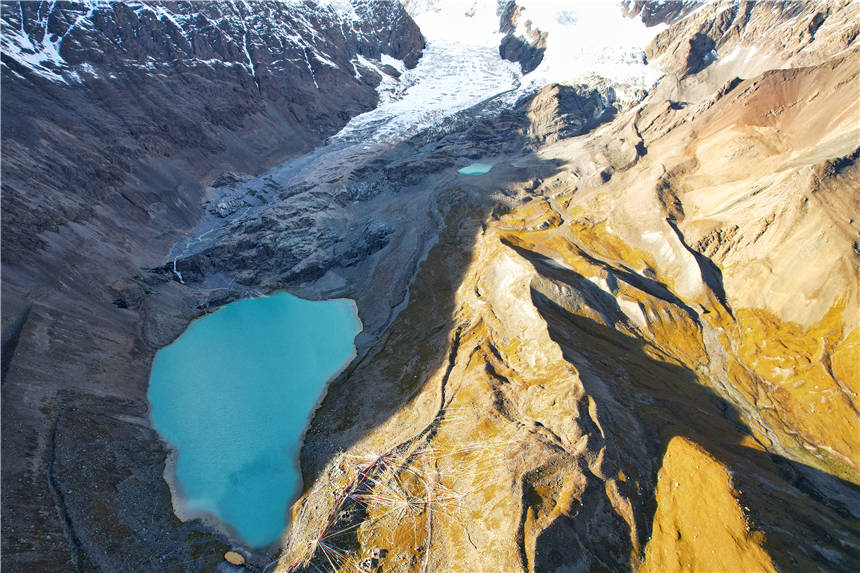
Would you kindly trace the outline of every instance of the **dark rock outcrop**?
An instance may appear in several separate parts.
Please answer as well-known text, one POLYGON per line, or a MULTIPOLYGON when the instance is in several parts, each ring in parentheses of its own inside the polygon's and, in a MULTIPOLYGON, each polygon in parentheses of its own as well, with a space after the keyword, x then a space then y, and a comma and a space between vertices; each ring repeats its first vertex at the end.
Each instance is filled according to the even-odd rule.
POLYGON ((693 74, 702 70, 709 64, 717 59, 716 51, 714 51, 715 43, 712 38, 702 33, 695 33, 681 49, 679 52, 680 60, 683 62, 681 70, 682 76, 693 74))
POLYGON ((502 58, 519 64, 524 74, 535 70, 542 60, 545 48, 541 43, 532 43, 519 36, 509 33, 502 40, 499 48, 502 58))
POLYGON ((527 20, 524 24, 525 34, 517 34, 518 23, 521 17, 522 8, 513 0, 509 0, 500 10, 500 26, 499 31, 505 35, 500 43, 499 52, 502 58, 519 64, 523 73, 527 74, 537 68, 542 61, 546 47, 547 33, 533 26, 531 22, 527 20))
POLYGON ((703 0, 626 0, 621 2, 621 8, 624 14, 629 17, 638 17, 647 26, 654 26, 662 23, 670 24, 682 18, 701 5, 703 0))

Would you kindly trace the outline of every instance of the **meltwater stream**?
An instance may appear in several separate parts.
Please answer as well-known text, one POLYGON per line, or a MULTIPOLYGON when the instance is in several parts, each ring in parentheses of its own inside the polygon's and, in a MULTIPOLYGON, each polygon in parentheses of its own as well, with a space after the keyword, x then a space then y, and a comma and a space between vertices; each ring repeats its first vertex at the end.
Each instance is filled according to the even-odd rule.
POLYGON ((149 392, 153 423, 162 436, 177 449, 174 487, 179 490, 180 515, 211 514, 234 529, 246 543, 260 548, 276 540, 284 530, 289 501, 300 490, 301 478, 296 462, 302 433, 328 379, 338 372, 355 355, 354 338, 362 328, 353 303, 347 300, 309 301, 285 294, 235 302, 193 323, 177 340, 157 353, 152 369, 149 392))

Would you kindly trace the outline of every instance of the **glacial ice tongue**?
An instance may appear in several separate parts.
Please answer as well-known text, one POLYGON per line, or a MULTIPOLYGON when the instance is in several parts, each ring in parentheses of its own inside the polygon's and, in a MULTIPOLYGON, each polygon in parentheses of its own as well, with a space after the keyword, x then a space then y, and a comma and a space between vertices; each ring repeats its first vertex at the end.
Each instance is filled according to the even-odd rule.
POLYGON ((523 77, 518 65, 501 58, 498 48, 503 36, 499 31, 499 2, 495 0, 419 0, 404 4, 419 26, 428 44, 416 69, 405 71, 396 82, 384 74, 379 88, 381 103, 377 108, 354 118, 331 140, 337 142, 358 142, 393 143, 458 112, 505 92, 510 92, 510 102, 549 83, 577 83, 600 76, 617 85, 616 91, 623 92, 625 88, 648 88, 658 80, 658 72, 644 63, 644 48, 663 26, 647 28, 639 19, 625 18, 618 3, 610 1, 566 0, 517 0, 522 10, 517 26, 517 34, 525 36, 527 23, 547 34, 547 46, 543 60, 537 69, 523 77))

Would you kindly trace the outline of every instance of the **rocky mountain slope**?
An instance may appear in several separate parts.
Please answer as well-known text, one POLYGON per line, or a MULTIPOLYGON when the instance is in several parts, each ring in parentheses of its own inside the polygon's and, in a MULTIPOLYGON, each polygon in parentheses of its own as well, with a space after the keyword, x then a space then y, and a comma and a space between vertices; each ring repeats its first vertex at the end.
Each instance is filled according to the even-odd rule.
MULTIPOLYGON (((157 151, 137 151, 138 132, 116 137, 129 165, 115 161, 122 185, 105 186, 105 171, 74 173, 80 147, 59 146, 68 132, 99 139, 95 126, 79 118, 42 120, 34 107, 17 120, 43 129, 38 148, 18 129, 4 92, 4 152, 11 141, 12 163, 4 162, 3 565, 13 570, 242 570, 218 561, 230 546, 269 571, 498 571, 857 570, 860 566, 858 235, 860 108, 857 2, 673 2, 634 0, 618 7, 649 25, 666 25, 647 48, 646 59, 663 74, 656 86, 618 101, 612 78, 545 87, 514 102, 504 93, 401 137, 344 138, 284 164, 280 157, 308 149, 347 120, 331 114, 342 105, 350 114, 374 104, 376 82, 393 77, 380 52, 412 64, 424 42, 396 4, 354 3, 373 35, 340 44, 344 20, 353 17, 340 3, 306 8, 304 24, 278 6, 231 4, 210 5, 196 17, 188 5, 145 3, 148 27, 175 25, 187 37, 213 32, 205 17, 232 40, 206 84, 220 86, 210 105, 239 106, 240 123, 192 115, 194 130, 165 136, 157 151), (168 453, 148 421, 145 393, 152 356, 196 317, 229 301, 281 289, 311 298, 355 298, 364 328, 355 360, 331 384, 309 427, 300 458, 305 485, 281 545, 254 553, 207 522, 177 520, 163 476, 168 453), (296 21, 295 29, 330 30, 314 36, 308 61, 269 76, 263 68, 279 65, 269 27, 296 21), (332 61, 333 100, 309 97, 322 57, 332 61), (494 163, 483 177, 462 177, 456 169, 473 159, 494 163), (39 169, 59 169, 33 149, 65 158, 64 170, 37 179, 39 169), (253 38, 258 66, 241 64, 245 37, 253 38), (293 116, 277 106, 297 98, 314 111, 293 116), (290 72, 299 84, 271 85, 290 72), (261 32, 246 32, 240 23, 256 21, 261 32), (49 222, 25 223, 44 212, 49 222)), ((4 88, 113 109, 62 40, 63 64, 11 62, 16 48, 4 46, 4 88)), ((143 75, 127 85, 160 92, 147 119, 187 97, 179 77, 195 83, 178 59, 175 70, 143 75)), ((102 38, 98 5, 79 33, 102 38)), ((20 22, 3 4, 4 36, 20 22)), ((524 1, 495 15, 532 9, 540 3, 524 1)), ((351 133, 371 134, 380 114, 351 133)))
MULTIPOLYGON (((348 11, 304 1, 285 3, 225 3, 199 7, 190 3, 6 3, 3 7, 3 70, 7 100, 15 102, 15 111, 4 118, 5 161, 8 173, 3 213, 14 242, 40 246, 34 235, 68 221, 94 216, 89 195, 133 205, 135 199, 121 199, 116 191, 132 179, 156 178, 150 170, 176 184, 169 173, 193 164, 195 174, 208 175, 215 166, 253 170, 311 148, 343 126, 350 117, 375 106, 382 71, 369 60, 379 60, 382 51, 414 67, 423 45, 419 30, 395 3, 358 3, 348 11), (141 162, 163 162, 144 170, 141 162), (49 205, 38 200, 50 195, 49 205), (37 141, 40 153, 32 153, 37 141)), ((168 205, 152 216, 171 216, 168 205)))
POLYGON ((201 217, 204 183, 229 170, 255 174, 292 156, 308 151, 341 128, 353 116, 372 108, 378 101, 377 85, 401 73, 380 60, 417 64, 424 38, 398 2, 292 2, 2 3, 2 262, 3 345, 2 446, 3 568, 11 571, 130 570, 200 570, 218 563, 224 536, 198 522, 182 524, 172 513, 170 493, 163 478, 166 451, 149 422, 146 389, 153 352, 180 333, 191 318, 201 312, 195 302, 146 270, 161 265, 174 242, 201 217))

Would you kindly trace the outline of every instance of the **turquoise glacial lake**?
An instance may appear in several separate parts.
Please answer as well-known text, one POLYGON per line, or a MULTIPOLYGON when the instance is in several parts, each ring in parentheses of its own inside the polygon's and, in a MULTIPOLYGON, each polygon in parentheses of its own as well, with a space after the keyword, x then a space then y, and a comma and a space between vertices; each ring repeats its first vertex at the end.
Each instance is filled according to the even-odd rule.
POLYGON ((487 173, 492 169, 493 165, 485 163, 473 163, 459 170, 458 169, 458 173, 466 175, 483 175, 487 173))
POLYGON ((261 298, 238 301, 193 322, 177 340, 156 354, 150 380, 149 396, 153 425, 178 453, 175 466, 176 485, 182 498, 174 501, 184 514, 209 512, 233 529, 250 546, 261 548, 278 539, 286 525, 288 506, 301 489, 301 477, 296 464, 302 436, 327 381, 349 362, 355 353, 354 338, 362 330, 353 302, 348 300, 307 301, 285 293, 261 298))

